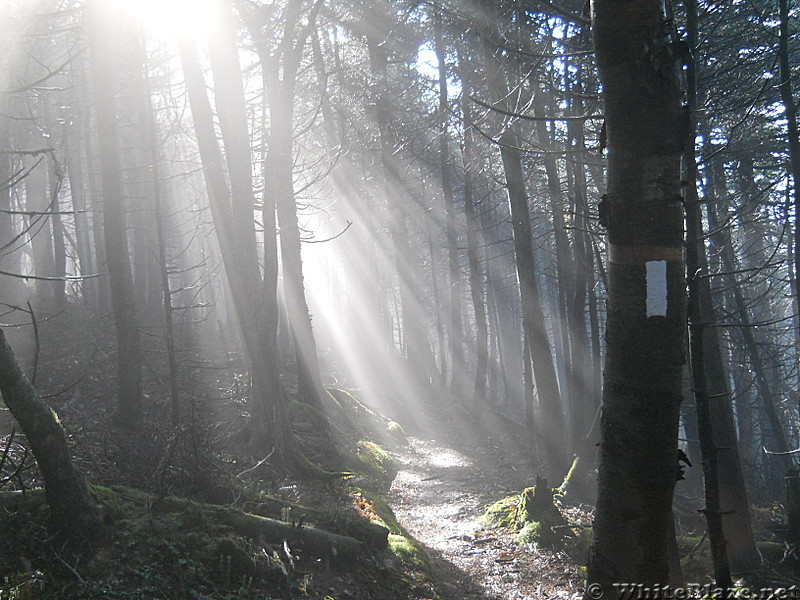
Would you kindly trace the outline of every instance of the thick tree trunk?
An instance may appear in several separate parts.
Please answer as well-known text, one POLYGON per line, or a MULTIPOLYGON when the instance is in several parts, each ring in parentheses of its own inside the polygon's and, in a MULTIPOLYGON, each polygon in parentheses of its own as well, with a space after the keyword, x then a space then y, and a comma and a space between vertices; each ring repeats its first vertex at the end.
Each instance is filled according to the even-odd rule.
POLYGON ((262 71, 262 79, 269 108, 269 143, 264 161, 265 177, 270 178, 264 193, 265 207, 275 206, 280 233, 280 256, 283 269, 283 289, 298 371, 298 393, 301 401, 321 409, 325 392, 322 383, 316 344, 304 285, 300 231, 293 179, 294 169, 294 104, 298 71, 307 40, 314 27, 315 9, 307 16, 308 24, 301 26, 302 0, 290 0, 285 10, 282 38, 274 44, 262 31, 264 25, 253 15, 249 15, 249 27, 256 40, 262 71))
POLYGON ((6 339, 4 332, 0 329, 0 390, 3 400, 22 429, 29 443, 45 482, 45 497, 50 510, 49 527, 51 534, 76 539, 93 539, 101 533, 103 525, 99 506, 93 502, 85 481, 72 462, 65 435, 52 410, 41 400, 17 362, 13 352, 6 339))
POLYGON ((601 586, 607 599, 620 597, 621 591, 614 583, 666 584, 669 579, 668 550, 672 533, 672 499, 677 473, 678 428, 685 354, 685 301, 683 258, 683 220, 680 189, 680 160, 686 136, 676 64, 669 59, 669 33, 660 0, 635 0, 623 3, 612 0, 593 0, 592 11, 594 41, 603 94, 608 135, 609 281, 607 348, 602 406, 598 496, 587 582, 601 586))

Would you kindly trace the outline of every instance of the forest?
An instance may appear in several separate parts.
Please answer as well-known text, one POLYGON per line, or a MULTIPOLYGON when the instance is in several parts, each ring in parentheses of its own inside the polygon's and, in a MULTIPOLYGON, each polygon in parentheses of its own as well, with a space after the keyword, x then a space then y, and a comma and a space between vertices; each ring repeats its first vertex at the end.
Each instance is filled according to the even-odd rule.
POLYGON ((800 3, 784 0, 0 0, 0 599, 198 599, 431 600, 798 598, 800 582, 800 106, 800 3))

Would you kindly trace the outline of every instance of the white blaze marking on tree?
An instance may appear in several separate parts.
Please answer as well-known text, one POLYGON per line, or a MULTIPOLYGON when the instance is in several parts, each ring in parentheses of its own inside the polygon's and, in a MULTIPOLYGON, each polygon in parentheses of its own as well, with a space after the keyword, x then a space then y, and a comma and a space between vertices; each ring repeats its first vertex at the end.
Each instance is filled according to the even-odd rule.
POLYGON ((666 316, 667 312, 667 261, 659 260, 661 261, 646 261, 646 316, 666 316))

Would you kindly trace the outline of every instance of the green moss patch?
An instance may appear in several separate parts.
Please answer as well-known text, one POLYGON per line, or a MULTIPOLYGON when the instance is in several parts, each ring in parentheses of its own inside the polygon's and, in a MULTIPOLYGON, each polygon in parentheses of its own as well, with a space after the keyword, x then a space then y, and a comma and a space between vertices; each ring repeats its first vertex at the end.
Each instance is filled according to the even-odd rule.
POLYGON ((536 486, 524 489, 521 493, 506 497, 489 506, 482 517, 482 521, 491 526, 503 528, 517 532, 516 541, 521 544, 533 543, 550 547, 559 545, 567 535, 572 534, 566 519, 554 502, 554 492, 543 478, 537 477, 536 486))
POLYGON ((370 475, 377 479, 382 484, 387 486, 391 484, 398 472, 398 465, 394 458, 379 445, 370 441, 362 440, 357 443, 358 453, 358 458, 364 466, 364 470, 370 475))
POLYGON ((407 567, 430 573, 430 568, 429 557, 421 545, 415 540, 407 536, 396 534, 389 534, 389 550, 395 557, 407 567))

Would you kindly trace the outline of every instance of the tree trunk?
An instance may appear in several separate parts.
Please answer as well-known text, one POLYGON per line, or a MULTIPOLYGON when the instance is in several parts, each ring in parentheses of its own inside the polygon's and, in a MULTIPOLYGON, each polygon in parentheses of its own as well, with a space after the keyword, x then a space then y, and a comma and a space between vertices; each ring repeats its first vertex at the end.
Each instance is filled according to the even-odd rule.
POLYGON ((464 390, 466 368, 464 354, 461 295, 461 277, 458 254, 457 224, 451 173, 452 165, 449 148, 449 119, 450 109, 449 105, 446 61, 447 55, 442 33, 442 12, 440 8, 434 17, 434 43, 438 66, 438 83, 439 101, 438 110, 439 164, 444 206, 449 279, 449 349, 451 369, 450 393, 457 396, 464 390))
POLYGON ((778 58, 780 73, 779 89, 787 123, 787 142, 789 153, 789 162, 788 169, 792 179, 793 186, 792 201, 794 209, 794 265, 795 295, 800 306, 800 134, 798 130, 797 113, 798 107, 794 100, 792 79, 791 60, 789 48, 790 33, 789 0, 778 0, 779 8, 779 39, 778 58))
POLYGON ((486 400, 486 392, 488 365, 488 328, 484 295, 484 282, 478 254, 478 226, 475 207, 475 189, 474 126, 472 118, 469 97, 471 86, 465 75, 467 67, 463 66, 466 59, 461 55, 458 60, 462 66, 461 76, 463 91, 461 102, 464 136, 463 148, 464 206, 466 225, 467 252, 471 300, 476 324, 476 337, 475 342, 476 366, 473 387, 473 405, 482 408, 486 400))
MULTIPOLYGON (((564 443, 565 428, 559 388, 554 362, 546 328, 537 279, 527 192, 516 124, 512 123, 502 123, 503 132, 498 142, 503 166, 512 226, 516 269, 523 314, 523 329, 529 345, 530 357, 541 413, 541 421, 539 429, 544 437, 543 450, 549 465, 549 478, 557 479, 563 476, 569 466, 567 448, 564 443)), ((481 21, 486 75, 492 102, 500 107, 504 107, 508 92, 501 57, 489 45, 497 36, 496 31, 488 28, 487 23, 494 23, 492 6, 485 5, 484 10, 486 17, 481 21)))
POLYGON ((117 343, 117 376, 118 394, 115 418, 119 424, 129 427, 139 426, 143 419, 141 388, 141 354, 139 334, 137 327, 134 288, 128 252, 128 240, 126 226, 126 213, 119 150, 119 128, 117 123, 114 55, 113 27, 111 23, 111 10, 106 0, 92 6, 89 16, 89 26, 92 54, 91 61, 97 122, 103 198, 103 224, 105 247, 117 343))
MULTIPOLYGON (((702 276, 708 273, 708 266, 699 197, 697 189, 698 171, 694 144, 697 128, 696 118, 697 96, 697 65, 691 58, 685 71, 687 80, 687 100, 691 119, 683 158, 684 202, 686 209, 686 231, 689 327, 692 386, 697 407, 698 429, 705 482, 705 510, 717 585, 727 589, 731 584, 731 571, 740 572, 756 569, 760 561, 750 522, 749 507, 740 460, 728 377, 723 363, 718 331, 714 326, 715 318, 709 277, 702 276)), ((697 0, 685 0, 687 19, 688 42, 693 52, 698 48, 697 0)))
POLYGON ((594 0, 592 7, 593 33, 605 109, 608 138, 609 271, 607 341, 602 406, 598 496, 587 582, 600 585, 607 599, 618 598, 623 592, 613 584, 666 584, 669 579, 668 550, 671 536, 672 500, 677 473, 678 428, 685 354, 685 296, 683 262, 683 220, 680 190, 680 160, 686 136, 676 64, 668 58, 668 31, 660 0, 638 0, 622 3, 611 0, 594 0))
POLYGON ((45 497, 50 510, 48 529, 56 537, 63 536, 74 539, 94 539, 101 533, 103 525, 99 506, 92 501, 91 495, 83 478, 72 462, 64 431, 59 424, 53 411, 41 400, 17 362, 13 352, 6 339, 4 332, 0 329, 0 389, 4 401, 26 436, 45 482, 45 497))
MULTIPOLYGON (((248 359, 253 388, 253 429, 251 433, 251 445, 255 451, 267 453, 272 447, 277 449, 275 464, 286 460, 288 431, 283 394, 278 376, 276 335, 277 329, 277 315, 266 310, 262 295, 277 294, 277 289, 263 285, 258 260, 253 218, 253 196, 232 198, 226 180, 222 156, 214 130, 213 117, 196 49, 183 44, 181 48, 181 59, 208 191, 211 210, 227 276, 231 296, 248 359)), ((246 138, 247 151, 245 156, 231 154, 227 159, 250 165, 249 142, 246 138)), ((230 58, 238 63, 235 51, 230 58)), ((223 86, 223 81, 216 81, 217 86, 223 86)))

